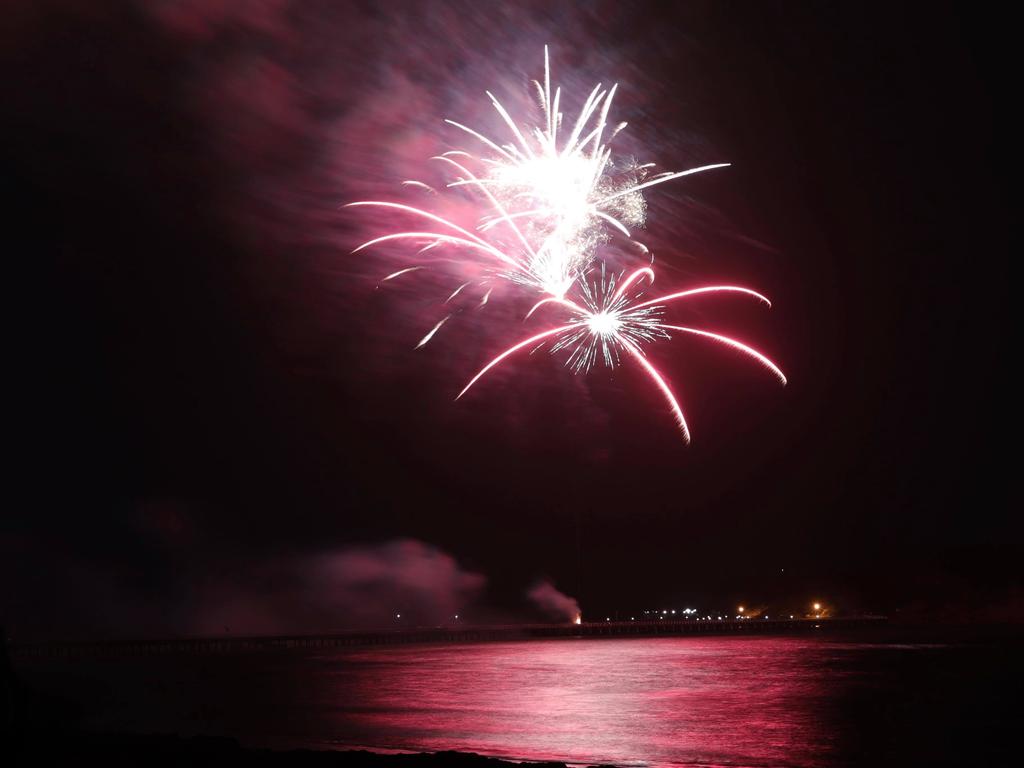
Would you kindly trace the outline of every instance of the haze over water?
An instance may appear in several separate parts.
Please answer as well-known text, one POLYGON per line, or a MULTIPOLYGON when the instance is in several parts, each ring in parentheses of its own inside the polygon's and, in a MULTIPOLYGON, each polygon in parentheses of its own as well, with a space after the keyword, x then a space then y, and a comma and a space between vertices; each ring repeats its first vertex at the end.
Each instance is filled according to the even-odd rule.
POLYGON ((450 645, 409 645, 310 654, 282 653, 109 659, 72 662, 75 680, 57 663, 33 662, 24 671, 29 680, 45 687, 75 687, 74 698, 91 697, 86 727, 101 730, 228 734, 251 746, 427 751, 460 750, 516 759, 635 765, 825 766, 852 763, 918 764, 982 757, 995 748, 1012 715, 995 704, 1013 679, 1011 644, 842 639, 818 636, 756 637, 577 639, 450 645))

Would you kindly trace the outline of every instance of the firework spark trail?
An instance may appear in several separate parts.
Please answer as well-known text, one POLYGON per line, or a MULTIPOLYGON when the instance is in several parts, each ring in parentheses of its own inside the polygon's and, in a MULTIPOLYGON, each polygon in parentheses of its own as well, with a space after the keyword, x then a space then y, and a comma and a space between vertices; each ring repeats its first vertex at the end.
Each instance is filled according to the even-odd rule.
POLYGON ((450 318, 453 315, 449 314, 436 324, 420 341, 416 346, 416 350, 427 344, 431 339, 450 318))
POLYGON ((663 324, 658 327, 665 330, 676 331, 696 335, 708 338, 731 347, 754 358, 775 375, 779 380, 781 384, 785 385, 789 382, 779 367, 763 354, 752 348, 734 339, 704 330, 672 325, 663 324))
POLYGON ((682 433, 684 442, 689 443, 691 439, 691 434, 683 412, 673 392, 660 373, 646 358, 642 351, 631 344, 625 344, 625 349, 636 359, 658 386, 670 404, 676 422, 682 433))
POLYGON ((576 327, 575 324, 553 328, 535 335, 516 344, 503 352, 486 365, 480 372, 476 374, 462 390, 458 394, 455 399, 458 400, 489 370, 506 358, 522 348, 541 341, 558 333, 571 330, 576 327))
POLYGON ((381 282, 389 281, 397 278, 405 274, 420 270, 422 266, 411 266, 392 273, 382 278, 381 282))
POLYGON ((737 292, 755 297, 770 306, 768 299, 757 292, 738 286, 711 286, 674 293, 632 305, 626 292, 641 279, 655 280, 653 270, 647 267, 636 270, 617 286, 615 277, 608 278, 602 265, 600 281, 591 285, 582 279, 579 284, 582 295, 580 303, 560 297, 547 297, 534 304, 526 318, 545 305, 558 306, 571 312, 570 322, 538 333, 506 349, 481 369, 457 396, 457 401, 489 371, 519 350, 553 340, 551 351, 571 350, 565 364, 577 372, 588 371, 600 358, 610 369, 620 362, 619 350, 624 351, 637 361, 667 399, 685 442, 690 442, 690 431, 682 409, 668 382, 647 358, 642 348, 643 343, 669 338, 671 332, 691 334, 720 343, 753 358, 776 376, 782 385, 788 382, 781 369, 765 355, 738 340, 706 330, 665 323, 660 320, 667 301, 719 292, 737 292))

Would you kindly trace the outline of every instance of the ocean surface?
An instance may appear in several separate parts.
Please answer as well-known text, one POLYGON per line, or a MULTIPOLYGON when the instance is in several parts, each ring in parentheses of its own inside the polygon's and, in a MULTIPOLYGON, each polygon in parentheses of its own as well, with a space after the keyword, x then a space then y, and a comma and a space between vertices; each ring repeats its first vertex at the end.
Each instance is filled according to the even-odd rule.
POLYGON ((396 646, 313 653, 288 651, 224 655, 184 655, 18 663, 17 670, 35 691, 59 698, 81 727, 91 730, 229 735, 252 747, 329 749, 366 748, 383 751, 461 750, 518 760, 559 760, 567 763, 664 766, 1011 765, 1010 736, 1021 733, 1021 645, 1008 639, 893 637, 768 636, 619 639, 562 639, 476 644, 396 646))

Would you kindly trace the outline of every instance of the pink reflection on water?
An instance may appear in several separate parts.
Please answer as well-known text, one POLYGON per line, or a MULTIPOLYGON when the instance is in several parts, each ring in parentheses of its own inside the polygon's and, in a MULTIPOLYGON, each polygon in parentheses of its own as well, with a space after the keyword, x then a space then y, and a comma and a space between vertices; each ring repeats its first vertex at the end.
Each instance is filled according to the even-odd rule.
POLYGON ((801 638, 723 638, 719 637, 618 640, 561 640, 455 646, 424 646, 361 651, 327 659, 325 687, 316 692, 331 715, 332 745, 415 750, 463 750, 527 760, 557 760, 588 763, 645 764, 814 765, 829 761, 833 740, 824 705, 837 676, 826 645, 801 638))

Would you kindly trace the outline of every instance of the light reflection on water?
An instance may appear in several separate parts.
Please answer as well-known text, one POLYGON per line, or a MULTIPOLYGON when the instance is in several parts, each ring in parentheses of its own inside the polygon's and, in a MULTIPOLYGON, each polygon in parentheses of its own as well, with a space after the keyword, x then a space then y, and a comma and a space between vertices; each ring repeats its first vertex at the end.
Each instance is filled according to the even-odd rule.
POLYGON ((336 747, 360 745, 415 750, 455 749, 530 760, 550 759, 586 763, 646 764, 815 765, 829 762, 835 735, 827 717, 828 699, 845 674, 833 661, 840 648, 808 638, 676 638, 609 640, 560 640, 455 646, 400 647, 320 657, 324 677, 316 686, 321 705, 333 712, 334 737, 325 740, 336 747))
POLYGON ((36 695, 76 703, 82 728, 108 732, 208 734, 236 737, 243 745, 276 748, 371 748, 381 751, 462 750, 515 759, 627 765, 828 766, 851 765, 1010 765, 1006 756, 1024 719, 1017 681, 1024 678, 1024 646, 1014 634, 978 639, 956 632, 894 630, 879 633, 788 637, 669 637, 638 639, 563 639, 497 643, 393 646, 311 653, 293 651, 215 654, 186 654, 24 661, 17 668, 36 695))

